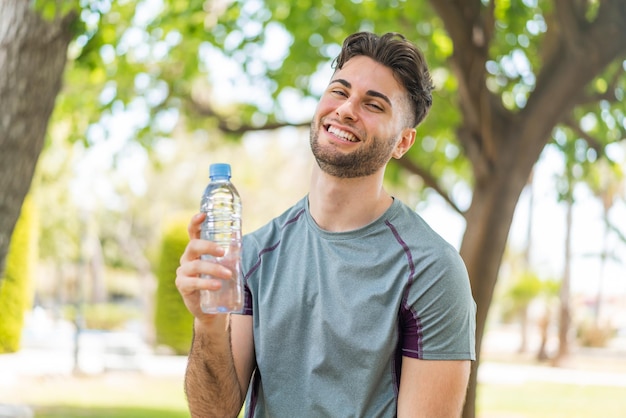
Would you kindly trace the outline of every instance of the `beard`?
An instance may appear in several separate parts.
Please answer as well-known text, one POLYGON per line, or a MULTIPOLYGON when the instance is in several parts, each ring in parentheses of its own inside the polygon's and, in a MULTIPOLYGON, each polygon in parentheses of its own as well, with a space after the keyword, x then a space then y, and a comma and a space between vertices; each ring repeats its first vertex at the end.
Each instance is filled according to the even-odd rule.
POLYGON ((397 141, 397 137, 387 138, 386 140, 374 137, 368 139, 367 144, 356 150, 350 153, 343 153, 330 144, 323 146, 319 141, 319 132, 322 124, 314 121, 311 125, 310 136, 310 144, 312 152, 317 163, 321 170, 330 175, 340 178, 353 178, 369 176, 373 174, 381 168, 385 166, 390 159, 397 141))

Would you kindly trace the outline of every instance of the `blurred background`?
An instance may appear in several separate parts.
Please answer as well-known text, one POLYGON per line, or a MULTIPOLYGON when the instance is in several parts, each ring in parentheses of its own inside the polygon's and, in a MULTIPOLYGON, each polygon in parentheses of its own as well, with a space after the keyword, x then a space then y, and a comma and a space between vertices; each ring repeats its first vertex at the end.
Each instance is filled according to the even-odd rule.
POLYGON ((0 0, 0 385, 0 417, 187 417, 183 379, 193 323, 174 286, 175 269, 187 240, 186 225, 198 208, 211 162, 230 162, 244 208, 244 233, 255 230, 306 194, 311 164, 307 129, 317 101, 332 73, 332 62, 344 37, 355 31, 401 32, 424 51, 436 87, 432 112, 418 128, 416 144, 402 160, 389 164, 385 187, 420 213, 432 227, 459 250, 467 265, 477 308, 477 340, 480 356, 474 367, 463 417, 622 417, 626 408, 626 121, 626 8, 621 0, 566 2, 544 0, 427 2, 395 0, 239 0, 47 1, 15 2, 0 0))

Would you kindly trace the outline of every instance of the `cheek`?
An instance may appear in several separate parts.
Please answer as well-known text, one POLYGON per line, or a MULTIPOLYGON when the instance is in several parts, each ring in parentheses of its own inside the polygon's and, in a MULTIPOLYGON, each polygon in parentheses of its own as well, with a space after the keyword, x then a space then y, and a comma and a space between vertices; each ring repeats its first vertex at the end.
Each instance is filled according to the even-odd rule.
POLYGON ((315 113, 316 117, 324 116, 332 112, 336 106, 335 107, 335 102, 333 99, 326 97, 322 97, 319 101, 316 108, 315 113))

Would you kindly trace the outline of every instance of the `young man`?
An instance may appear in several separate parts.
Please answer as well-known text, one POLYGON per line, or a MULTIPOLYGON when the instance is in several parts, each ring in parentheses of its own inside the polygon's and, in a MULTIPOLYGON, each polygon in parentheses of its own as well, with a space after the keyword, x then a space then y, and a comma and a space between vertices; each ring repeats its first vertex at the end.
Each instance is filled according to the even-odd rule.
POLYGON ((189 224, 190 240, 177 271, 176 285, 195 320, 185 386, 192 417, 235 417, 247 397, 245 417, 459 417, 465 397, 471 361, 475 359, 475 308, 465 267, 457 252, 427 225, 413 210, 388 194, 383 187, 384 170, 391 158, 401 158, 414 143, 417 127, 430 109, 432 84, 422 53, 399 34, 356 33, 345 40, 330 83, 320 100, 311 125, 310 142, 315 161, 308 195, 268 225, 244 237, 243 268, 247 290, 243 315, 207 315, 200 312, 198 290, 220 288, 219 280, 200 280, 200 273, 228 279, 230 273, 221 266, 200 260, 200 254, 223 255, 216 244, 198 239, 203 215, 196 215, 189 224))

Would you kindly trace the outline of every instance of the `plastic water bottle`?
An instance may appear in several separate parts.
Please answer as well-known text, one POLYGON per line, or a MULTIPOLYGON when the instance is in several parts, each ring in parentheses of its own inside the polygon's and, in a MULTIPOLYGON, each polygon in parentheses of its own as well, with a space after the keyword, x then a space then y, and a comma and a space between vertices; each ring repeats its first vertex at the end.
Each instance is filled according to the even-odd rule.
MULTIPOLYGON (((210 181, 203 194, 200 208, 201 212, 206 213, 206 217, 201 226, 201 238, 218 243, 225 251, 224 256, 218 258, 208 255, 201 256, 202 260, 211 260, 228 268, 233 272, 232 278, 223 280, 221 289, 214 291, 202 290, 200 304, 203 312, 213 314, 220 313, 241 312, 243 305, 243 280, 241 272, 241 213, 242 207, 240 197, 235 187, 231 182, 231 168, 229 164, 211 164, 209 171, 210 181)), ((208 278, 208 275, 202 275, 203 278, 208 278)))

